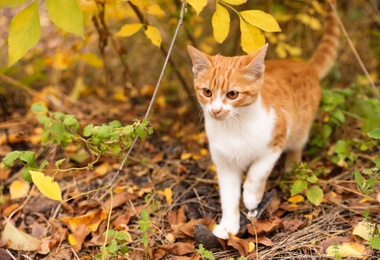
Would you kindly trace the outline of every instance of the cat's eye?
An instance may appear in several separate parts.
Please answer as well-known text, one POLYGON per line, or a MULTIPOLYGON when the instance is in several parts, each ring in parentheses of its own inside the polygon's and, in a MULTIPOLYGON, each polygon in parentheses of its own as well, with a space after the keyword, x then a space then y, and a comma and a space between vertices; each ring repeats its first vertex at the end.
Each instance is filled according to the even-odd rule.
POLYGON ((211 97, 212 95, 212 94, 211 90, 207 88, 203 88, 203 95, 207 97, 211 97))
POLYGON ((239 93, 240 92, 234 91, 230 91, 227 93, 227 97, 230 99, 236 99, 238 97, 239 93))

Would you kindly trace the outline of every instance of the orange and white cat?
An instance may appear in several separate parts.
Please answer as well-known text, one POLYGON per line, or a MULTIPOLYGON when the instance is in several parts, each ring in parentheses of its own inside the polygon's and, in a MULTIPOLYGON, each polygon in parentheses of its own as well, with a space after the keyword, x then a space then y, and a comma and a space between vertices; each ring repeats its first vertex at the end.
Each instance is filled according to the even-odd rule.
POLYGON ((212 159, 217 167, 222 207, 222 217, 219 225, 214 228, 213 233, 218 237, 226 239, 229 233, 236 234, 240 229, 239 220, 240 216, 239 205, 241 192, 242 174, 247 173, 243 188, 243 201, 248 211, 248 216, 255 216, 257 208, 264 194, 266 181, 272 169, 282 152, 286 153, 285 169, 289 170, 293 163, 300 162, 303 148, 308 139, 309 131, 318 108, 321 95, 319 80, 324 77, 332 66, 338 51, 339 28, 335 12, 330 7, 327 12, 326 21, 326 28, 321 42, 312 58, 306 63, 289 60, 264 61, 268 46, 267 44, 255 52, 245 56, 226 57, 221 55, 210 56, 188 45, 188 50, 193 64, 194 82, 195 91, 204 113, 206 130, 212 159))

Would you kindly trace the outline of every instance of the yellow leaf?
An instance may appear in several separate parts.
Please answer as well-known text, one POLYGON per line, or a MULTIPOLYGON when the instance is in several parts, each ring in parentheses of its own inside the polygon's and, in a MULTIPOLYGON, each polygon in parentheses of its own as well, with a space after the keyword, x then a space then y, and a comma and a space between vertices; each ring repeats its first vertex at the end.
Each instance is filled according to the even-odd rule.
POLYGON ((277 32, 281 31, 281 30, 277 22, 273 17, 273 16, 269 14, 259 10, 249 10, 240 12, 239 13, 246 22, 264 31, 269 32, 277 32))
POLYGON ((226 38, 228 35, 230 27, 230 16, 228 10, 218 3, 216 6, 216 10, 213 15, 212 18, 213 35, 218 43, 223 43, 226 38))
POLYGON ((144 31, 148 39, 150 39, 152 43, 158 47, 160 47, 162 40, 160 31, 154 26, 147 26, 147 29, 144 31))
POLYGON ((145 7, 145 5, 144 5, 146 1, 136 0, 130 0, 131 3, 136 6, 140 9, 144 9, 145 7))
POLYGON ((347 257, 364 259, 366 258, 362 258, 368 253, 366 249, 365 245, 359 244, 355 242, 347 242, 340 245, 333 245, 329 246, 326 250, 327 256, 336 257, 334 256, 338 254, 343 258, 347 258, 347 257))
POLYGON ((6 245, 6 247, 14 250, 23 251, 35 251, 39 249, 41 244, 40 240, 28 234, 21 231, 15 227, 9 222, 7 222, 2 232, 1 239, 1 244, 6 245))
POLYGON ((322 26, 319 20, 314 17, 311 16, 307 14, 297 14, 296 18, 301 22, 306 25, 310 27, 311 29, 316 30, 320 30, 322 26))
POLYGON ((71 234, 68 235, 68 240, 70 244, 70 245, 75 246, 76 246, 77 242, 73 235, 71 234))
POLYGON ((251 253, 255 248, 255 244, 253 242, 249 242, 248 247, 249 245, 248 252, 249 253, 251 253))
POLYGON ((181 154, 181 155, 180 159, 183 160, 187 160, 191 158, 192 157, 192 153, 185 153, 181 154))
POLYGON ((104 176, 107 172, 111 170, 111 168, 110 164, 106 161, 95 168, 95 173, 97 177, 99 177, 104 176))
POLYGON ((276 50, 275 50, 279 58, 283 59, 287 57, 287 53, 285 48, 284 43, 280 42, 276 47, 276 50))
POLYGON ((228 4, 235 5, 240 5, 247 2, 247 0, 224 0, 222 1, 228 4))
POLYGON ((172 198, 173 192, 171 188, 166 188, 163 190, 158 190, 157 193, 161 195, 164 195, 166 200, 169 205, 171 205, 173 202, 172 198))
POLYGON ((83 224, 84 224, 94 232, 96 231, 103 220, 107 219, 108 214, 108 210, 107 210, 103 208, 102 210, 96 210, 81 216, 73 217, 69 217, 61 218, 60 220, 68 226, 72 232, 74 232, 83 224))
POLYGON ((40 191, 43 194, 47 197, 54 200, 62 201, 61 192, 60 188, 57 182, 54 181, 52 177, 48 176, 45 176, 43 173, 35 171, 30 171, 30 173, 32 177, 33 182, 37 187, 40 191))
POLYGON ((260 30, 246 22, 240 17, 241 42, 242 50, 248 54, 253 52, 265 44, 265 39, 263 35, 261 34, 260 30))
POLYGON ((11 200, 19 199, 21 198, 25 198, 28 194, 30 187, 29 183, 25 181, 21 180, 16 180, 12 182, 9 188, 10 196, 11 200))
POLYGON ((148 5, 147 12, 148 14, 153 15, 158 17, 162 17, 165 16, 165 12, 162 10, 158 4, 154 4, 149 6, 148 5))
POLYGON ((298 194, 299 195, 295 195, 289 198, 288 201, 290 203, 291 203, 295 204, 300 203, 304 201, 304 197, 303 196, 298 194))
POLYGON ((116 34, 117 37, 127 37, 132 35, 136 33, 140 30, 143 25, 144 24, 138 23, 134 23, 136 24, 127 24, 121 27, 121 29, 116 34))
POLYGON ((187 3, 192 6, 195 10, 197 14, 198 16, 207 4, 207 0, 188 0, 187 3))
POLYGON ((80 59, 81 59, 88 64, 96 68, 102 68, 104 64, 103 65, 103 61, 100 57, 93 53, 84 53, 80 55, 80 59))
POLYGON ((375 227, 374 224, 369 222, 365 220, 362 220, 364 221, 359 222, 352 232, 352 234, 360 237, 367 241, 369 241, 373 236, 374 231, 375 227))
POLYGON ((215 165, 211 165, 209 168, 211 171, 216 172, 217 172, 217 169, 215 165))

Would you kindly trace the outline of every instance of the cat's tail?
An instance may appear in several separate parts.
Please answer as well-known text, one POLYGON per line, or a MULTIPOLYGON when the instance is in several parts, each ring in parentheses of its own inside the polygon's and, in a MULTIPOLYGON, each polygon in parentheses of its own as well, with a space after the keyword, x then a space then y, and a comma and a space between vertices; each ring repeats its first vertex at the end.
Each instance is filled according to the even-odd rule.
POLYGON ((311 59, 310 58, 309 63, 316 72, 320 79, 326 75, 333 65, 337 55, 339 46, 339 39, 340 31, 338 19, 335 7, 336 5, 334 0, 326 0, 327 9, 326 10, 326 22, 323 37, 311 59))

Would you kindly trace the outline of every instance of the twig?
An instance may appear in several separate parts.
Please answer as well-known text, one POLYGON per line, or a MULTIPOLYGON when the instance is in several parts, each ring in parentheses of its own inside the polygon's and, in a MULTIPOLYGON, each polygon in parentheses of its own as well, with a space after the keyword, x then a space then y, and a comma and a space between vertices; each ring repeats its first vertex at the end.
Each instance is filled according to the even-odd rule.
POLYGON ((347 32, 340 18, 334 5, 331 0, 329 0, 329 4, 336 14, 337 19, 342 32, 346 39, 353 53, 359 64, 367 79, 370 84, 375 95, 380 99, 380 93, 371 77, 362 60, 356 49, 347 32))
POLYGON ((78 256, 75 251, 71 246, 71 249, 73 253, 76 258, 76 259, 80 260, 79 256, 78 256))
MULTIPOLYGON (((149 105, 145 115, 144 120, 148 118, 150 114, 154 104, 163 76, 170 57, 174 44, 178 34, 180 28, 183 22, 183 19, 186 8, 186 0, 183 0, 180 14, 178 24, 177 26, 170 46, 163 66, 161 72, 149 105)), ((108 186, 112 186, 116 178, 119 174, 120 172, 123 168, 136 142, 138 138, 138 136, 136 136, 121 164, 119 168, 108 185, 108 186)))
POLYGON ((13 260, 17 260, 18 259, 14 257, 11 252, 7 249, 5 249, 8 254, 13 260))
POLYGON ((34 90, 30 88, 26 85, 22 83, 19 81, 13 79, 3 74, 0 74, 0 78, 1 80, 14 86, 22 89, 26 91, 29 95, 34 96, 37 94, 37 91, 34 90))

